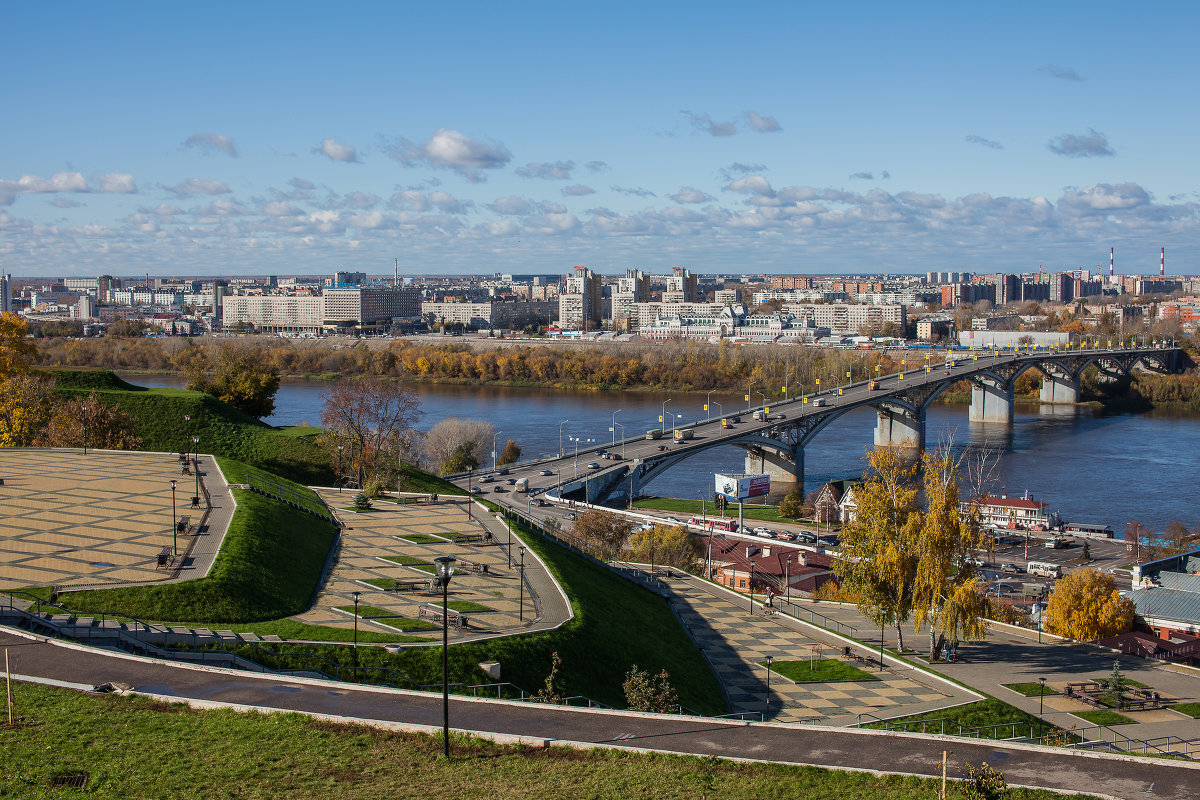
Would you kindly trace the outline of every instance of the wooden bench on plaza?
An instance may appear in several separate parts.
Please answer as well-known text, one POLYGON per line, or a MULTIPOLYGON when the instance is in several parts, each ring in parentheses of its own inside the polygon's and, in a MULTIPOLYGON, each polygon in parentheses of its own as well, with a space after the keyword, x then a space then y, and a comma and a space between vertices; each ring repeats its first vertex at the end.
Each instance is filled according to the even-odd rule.
POLYGON ((174 560, 171 546, 164 546, 157 557, 157 568, 161 569, 172 565, 174 560))
POLYGON ((459 558, 456 562, 457 565, 465 569, 476 573, 485 574, 489 574, 489 568, 487 564, 475 562, 465 559, 459 558))
POLYGON ((391 591, 423 591, 427 592, 431 590, 432 579, 424 578, 404 578, 400 579, 394 579, 391 591))
POLYGON ((184 535, 191 535, 193 532, 193 527, 190 522, 190 515, 182 515, 177 522, 177 533, 184 535))
MULTIPOLYGON (((453 543, 463 545, 479 545, 485 543, 485 537, 480 534, 457 534, 452 537, 453 543)), ((487 541, 490 541, 490 533, 487 541)))
POLYGON ((419 618, 430 618, 437 621, 442 621, 444 626, 446 623, 445 617, 448 617, 448 623, 457 627, 467 627, 469 623, 469 619, 463 614, 452 609, 447 609, 444 618, 443 609, 438 605, 430 603, 419 606, 419 618))

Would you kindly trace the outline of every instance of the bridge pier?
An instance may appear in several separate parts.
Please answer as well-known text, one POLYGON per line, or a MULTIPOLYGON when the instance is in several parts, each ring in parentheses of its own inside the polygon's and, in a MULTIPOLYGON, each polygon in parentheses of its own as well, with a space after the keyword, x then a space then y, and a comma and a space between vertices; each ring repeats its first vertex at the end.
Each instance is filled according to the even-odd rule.
POLYGON ((969 409, 969 422, 986 422, 1012 424, 1013 420, 1013 393, 1011 385, 998 385, 992 382, 973 382, 971 403, 969 409))
POLYGON ((923 450, 925 445, 925 427, 926 417, 923 411, 917 414, 904 410, 879 407, 877 411, 877 422, 874 432, 874 443, 876 447, 891 445, 907 447, 919 451, 923 450))
POLYGON ((790 456, 772 448, 751 446, 747 448, 745 459, 745 473, 750 474, 768 474, 771 478, 772 484, 779 483, 803 483, 804 467, 804 452, 801 446, 792 446, 790 456))
POLYGON ((1062 376, 1043 371, 1043 379, 1040 394, 1040 402, 1045 403, 1069 403, 1073 404, 1079 402, 1079 377, 1062 376))

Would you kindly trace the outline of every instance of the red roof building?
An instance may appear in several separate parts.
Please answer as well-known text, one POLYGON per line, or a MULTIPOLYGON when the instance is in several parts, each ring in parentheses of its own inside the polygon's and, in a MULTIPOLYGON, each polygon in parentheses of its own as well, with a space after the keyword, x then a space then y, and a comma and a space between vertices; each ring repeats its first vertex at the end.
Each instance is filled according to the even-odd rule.
POLYGON ((762 593, 769 589, 776 594, 784 594, 789 583, 793 594, 811 593, 832 577, 833 557, 815 551, 769 543, 763 543, 714 538, 712 542, 712 581, 737 591, 762 593), (751 579, 751 561, 753 561, 753 571, 751 579))

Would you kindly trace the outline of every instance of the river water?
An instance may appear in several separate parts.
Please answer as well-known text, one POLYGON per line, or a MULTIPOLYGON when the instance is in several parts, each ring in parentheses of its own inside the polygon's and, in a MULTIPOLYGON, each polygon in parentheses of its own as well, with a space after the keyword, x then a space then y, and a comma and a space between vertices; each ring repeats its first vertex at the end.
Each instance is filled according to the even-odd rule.
MULTIPOLYGON (((1013 495, 1028 491, 1034 499, 1047 502, 1068 521, 1107 524, 1119 533, 1135 518, 1159 533, 1171 519, 1190 525, 1200 522, 1200 417, 1163 412, 1102 416, 1088 410, 1034 405, 1017 409, 1013 427, 968 423, 966 406, 932 406, 927 415, 927 445, 951 439, 955 448, 987 442, 1001 449, 998 485, 1013 495)), ((576 392, 498 387, 415 384, 423 412, 418 428, 425 430, 445 417, 486 419, 499 430, 498 447, 511 437, 522 448, 523 458, 558 452, 560 446, 566 452, 612 442, 613 412, 617 412, 617 436, 634 437, 658 426, 664 403, 680 424, 705 418, 705 395, 650 392, 576 392)), ((860 477, 866 449, 872 445, 875 412, 864 408, 841 417, 814 438, 805 451, 806 491, 828 480, 860 477)), ((651 493, 677 497, 712 496, 714 472, 744 472, 744 451, 731 446, 710 449, 677 465, 647 487, 651 493)), ((288 381, 280 385, 274 414, 265 421, 275 425, 319 424, 323 395, 330 385, 322 382, 288 381)), ((712 416, 747 408, 742 395, 712 394, 712 416)), ((183 386, 178 376, 130 376, 130 382, 148 386, 183 386)))

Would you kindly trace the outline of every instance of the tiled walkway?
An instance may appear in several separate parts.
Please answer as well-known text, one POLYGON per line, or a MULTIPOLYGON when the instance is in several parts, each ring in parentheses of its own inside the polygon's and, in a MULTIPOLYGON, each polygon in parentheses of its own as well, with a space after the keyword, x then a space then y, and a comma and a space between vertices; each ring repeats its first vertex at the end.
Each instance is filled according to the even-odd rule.
MULTIPOLYGON (((464 536, 483 537, 487 531, 475 512, 469 516, 466 502, 423 503, 399 506, 386 501, 376 501, 374 510, 357 514, 349 509, 352 494, 321 490, 320 494, 344 526, 338 558, 312 609, 294 618, 307 623, 343 627, 353 626, 353 592, 360 592, 360 630, 440 637, 440 630, 414 629, 410 621, 418 619, 421 604, 441 604, 441 593, 428 590, 389 591, 393 579, 419 580, 433 578, 433 558, 449 554, 460 560, 448 592, 451 609, 458 602, 469 620, 469 629, 451 628, 456 637, 519 631, 539 615, 528 585, 521 591, 518 542, 512 541, 512 564, 508 557, 508 537, 492 524, 493 540, 459 544, 454 538, 464 536), (466 562, 487 567, 487 572, 475 571, 466 562), (385 614, 362 609, 377 609, 385 614)), ((531 553, 525 552, 528 581, 537 565, 531 553)))
MULTIPOLYGON (((142 452, 103 452, 68 450, 0 448, 0 546, 0 587, 11 587, 82 584, 97 585, 166 580, 174 573, 157 568, 157 556, 163 547, 173 546, 171 479, 179 481, 175 494, 176 513, 190 515, 193 524, 199 523, 201 511, 189 508, 194 477, 182 474, 177 455, 142 452)), ((191 545, 189 537, 179 536, 178 545, 181 554, 191 545)), ((217 475, 206 475, 204 480, 221 482, 217 475)))
MULTIPOLYGON (((768 655, 777 661, 807 661, 811 654, 814 659, 841 659, 843 643, 778 615, 764 616, 760 607, 751 615, 747 604, 706 588, 700 581, 675 574, 664 581, 677 614, 705 654, 726 691, 732 712, 758 712, 767 708, 766 668, 761 664, 768 655)), ((876 680, 796 684, 773 670, 770 679, 770 717, 777 721, 819 720, 824 724, 850 724, 861 714, 885 718, 921 712, 974 699, 950 685, 910 670, 898 671, 890 666, 882 671, 876 665, 858 664, 876 680)), ((866 649, 856 648, 857 653, 867 654, 866 649)))

